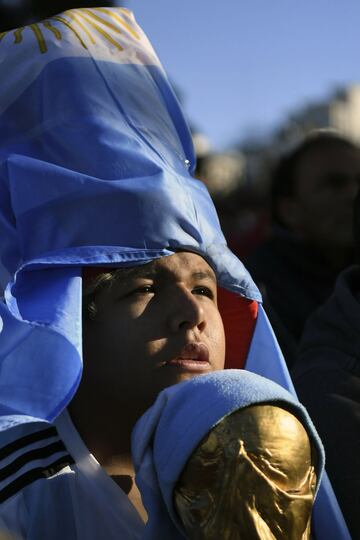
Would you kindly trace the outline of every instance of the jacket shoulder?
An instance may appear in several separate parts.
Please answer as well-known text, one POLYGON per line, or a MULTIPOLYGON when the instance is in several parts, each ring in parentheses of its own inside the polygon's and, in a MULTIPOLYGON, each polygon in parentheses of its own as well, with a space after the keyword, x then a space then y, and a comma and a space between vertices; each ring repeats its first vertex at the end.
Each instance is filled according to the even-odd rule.
POLYGON ((44 422, 30 422, 24 424, 20 424, 0 432, 0 505, 36 481, 53 477, 66 467, 75 463, 59 436, 56 427, 44 422))

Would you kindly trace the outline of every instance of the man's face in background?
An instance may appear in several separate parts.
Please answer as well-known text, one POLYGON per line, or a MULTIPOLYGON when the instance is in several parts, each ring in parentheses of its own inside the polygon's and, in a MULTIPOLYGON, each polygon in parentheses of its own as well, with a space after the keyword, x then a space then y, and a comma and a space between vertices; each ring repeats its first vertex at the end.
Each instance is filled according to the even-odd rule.
POLYGON ((289 213, 290 227, 296 235, 306 243, 325 249, 338 249, 343 250, 350 249, 353 243, 352 228, 353 204, 360 185, 360 152, 356 148, 334 141, 323 147, 310 149, 299 159, 295 175, 294 193, 289 213))

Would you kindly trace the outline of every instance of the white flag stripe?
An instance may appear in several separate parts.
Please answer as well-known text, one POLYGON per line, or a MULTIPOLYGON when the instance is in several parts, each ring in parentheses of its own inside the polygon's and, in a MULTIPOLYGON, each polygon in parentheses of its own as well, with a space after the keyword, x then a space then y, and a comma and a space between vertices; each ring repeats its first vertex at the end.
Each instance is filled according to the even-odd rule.
POLYGON ((0 34, 0 71, 5 75, 2 79, 0 87, 0 114, 8 108, 36 79, 49 62, 56 60, 68 58, 88 58, 95 61, 105 61, 121 64, 154 65, 160 67, 160 63, 148 39, 136 22, 132 13, 121 8, 95 8, 93 9, 74 9, 27 26, 0 34))

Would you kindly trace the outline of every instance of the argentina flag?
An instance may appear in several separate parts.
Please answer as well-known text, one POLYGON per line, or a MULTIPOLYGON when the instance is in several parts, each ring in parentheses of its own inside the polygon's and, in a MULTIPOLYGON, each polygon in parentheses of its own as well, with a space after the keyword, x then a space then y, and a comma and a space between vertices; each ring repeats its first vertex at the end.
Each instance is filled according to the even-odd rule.
MULTIPOLYGON (((123 8, 72 9, 38 23, 0 34, 0 278, 5 288, 5 301, 0 304, 0 429, 37 419, 51 423, 67 406, 76 391, 82 372, 81 304, 82 268, 88 266, 131 266, 142 264, 182 249, 201 254, 215 270, 220 290, 220 308, 224 321, 227 345, 227 367, 244 368, 271 379, 293 392, 292 384, 282 355, 261 304, 261 295, 244 266, 228 249, 212 202, 205 187, 191 176, 195 163, 190 133, 167 77, 151 45, 130 11, 123 8)), ((349 536, 330 487, 323 483, 316 503, 314 523, 317 540, 346 540, 349 536)))

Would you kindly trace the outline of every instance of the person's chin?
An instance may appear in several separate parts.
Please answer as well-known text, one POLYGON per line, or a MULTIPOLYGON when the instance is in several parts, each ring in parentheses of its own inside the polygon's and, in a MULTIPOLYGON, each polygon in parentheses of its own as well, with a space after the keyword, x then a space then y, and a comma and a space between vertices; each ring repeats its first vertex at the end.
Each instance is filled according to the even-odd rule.
POLYGON ((202 363, 198 362, 195 366, 193 362, 188 361, 178 362, 173 361, 161 367, 161 378, 164 385, 164 388, 196 377, 214 371, 213 367, 210 363, 206 362, 206 365, 199 365, 202 363))

